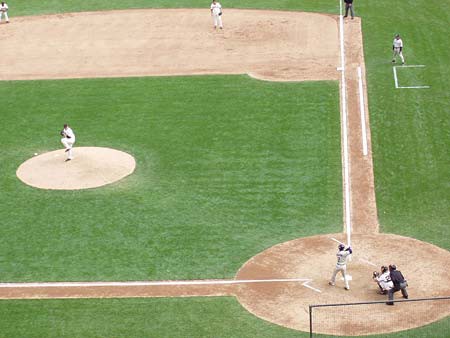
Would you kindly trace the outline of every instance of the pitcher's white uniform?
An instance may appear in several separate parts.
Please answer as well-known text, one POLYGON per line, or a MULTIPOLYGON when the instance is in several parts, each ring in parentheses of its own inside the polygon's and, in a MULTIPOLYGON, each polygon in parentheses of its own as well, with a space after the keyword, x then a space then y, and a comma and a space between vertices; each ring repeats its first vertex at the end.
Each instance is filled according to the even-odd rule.
POLYGON ((336 253, 337 259, 337 263, 332 276, 331 280, 329 284, 334 286, 337 273, 341 272, 343 276, 346 290, 349 290, 349 285, 346 273, 346 269, 347 259, 350 254, 352 254, 352 249, 343 245, 339 245, 339 250, 337 254, 336 253))
POLYGON ((0 5, 0 22, 3 15, 4 15, 6 22, 9 23, 9 20, 7 12, 8 10, 8 5, 4 2, 3 1, 0 5))
POLYGON ((402 52, 403 46, 403 42, 399 35, 394 39, 393 44, 393 58, 392 62, 395 63, 396 61, 396 56, 398 55, 401 59, 403 64, 405 63, 404 58, 402 52))
POLYGON ((72 149, 76 139, 73 130, 68 126, 63 129, 63 131, 65 136, 61 139, 61 141, 65 148, 68 155, 67 159, 70 160, 74 159, 73 158, 73 156, 72 149))
POLYGON ((221 15, 218 14, 221 13, 222 9, 221 4, 218 2, 212 2, 211 7, 211 14, 213 18, 214 24, 214 28, 218 28, 216 27, 219 26, 221 30, 223 28, 221 15))

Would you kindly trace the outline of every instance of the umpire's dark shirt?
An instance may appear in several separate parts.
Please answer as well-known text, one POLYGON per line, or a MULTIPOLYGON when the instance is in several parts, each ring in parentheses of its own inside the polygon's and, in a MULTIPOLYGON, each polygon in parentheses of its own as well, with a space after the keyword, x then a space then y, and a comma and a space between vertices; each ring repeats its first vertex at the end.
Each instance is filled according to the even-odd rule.
POLYGON ((348 4, 352 4, 353 2, 353 0, 344 0, 344 2, 348 4))
POLYGON ((400 271, 396 270, 390 272, 390 276, 393 283, 396 287, 400 286, 400 282, 401 283, 405 281, 404 277, 400 271))

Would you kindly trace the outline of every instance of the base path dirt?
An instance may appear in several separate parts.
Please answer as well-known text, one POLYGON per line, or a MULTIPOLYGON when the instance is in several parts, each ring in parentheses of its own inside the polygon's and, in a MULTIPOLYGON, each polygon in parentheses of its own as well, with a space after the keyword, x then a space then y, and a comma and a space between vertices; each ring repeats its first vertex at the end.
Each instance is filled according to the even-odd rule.
POLYGON ((35 156, 31 158, 19 166, 16 173, 17 177, 26 184, 34 187, 43 189, 66 190, 72 190, 92 188, 103 186, 117 181, 131 174, 135 170, 136 162, 132 156, 124 152, 108 148, 96 147, 73 147, 74 159, 70 161, 66 161, 67 155, 63 149, 49 152, 35 156))

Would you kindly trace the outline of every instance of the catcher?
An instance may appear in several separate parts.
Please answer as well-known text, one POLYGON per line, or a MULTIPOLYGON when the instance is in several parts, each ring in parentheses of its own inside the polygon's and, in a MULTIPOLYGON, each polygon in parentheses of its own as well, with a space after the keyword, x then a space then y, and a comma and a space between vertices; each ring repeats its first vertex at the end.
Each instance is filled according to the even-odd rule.
POLYGON ((384 295, 388 293, 388 291, 394 287, 394 285, 391 279, 390 274, 388 267, 382 265, 381 270, 381 275, 379 272, 375 271, 374 270, 372 278, 378 285, 379 289, 378 293, 384 295))
POLYGON ((9 24, 9 18, 7 13, 8 11, 8 5, 3 1, 2 0, 0 7, 0 23, 3 15, 4 16, 7 24, 8 22, 9 24))
POLYGON ((67 125, 69 124, 64 124, 64 128, 60 131, 60 135, 63 137, 61 141, 65 148, 65 151, 68 155, 66 161, 69 161, 73 159, 73 156, 72 149, 75 142, 75 135, 71 128, 67 125))

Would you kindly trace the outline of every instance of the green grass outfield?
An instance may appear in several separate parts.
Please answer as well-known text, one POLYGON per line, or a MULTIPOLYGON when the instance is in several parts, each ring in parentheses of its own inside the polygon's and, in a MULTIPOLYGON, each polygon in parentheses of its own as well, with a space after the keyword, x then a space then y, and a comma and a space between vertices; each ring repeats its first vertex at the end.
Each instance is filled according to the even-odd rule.
MULTIPOLYGON (((0 281, 167 279, 231 277, 245 260, 267 247, 292 238, 341 230, 342 214, 340 167, 338 85, 328 82, 295 84, 260 82, 243 76, 199 77, 13 82, 0 82, 2 128, 0 132, 0 203, 0 281), (109 146, 130 152, 137 158, 137 172, 123 181, 108 187, 81 192, 45 192, 24 186, 14 177, 17 166, 31 154, 59 147, 57 134, 63 120, 76 121, 78 145, 109 146), (211 96, 218 97, 216 105, 211 102, 211 96)), ((363 17, 364 42, 368 79, 377 200, 382 230, 414 237, 450 249, 449 222, 450 168, 449 103, 450 53, 447 43, 450 3, 435 0, 355 1, 356 12, 363 17), (426 64, 424 77, 431 90, 395 90, 390 63, 392 37, 397 31, 404 37, 407 64, 426 64)), ((61 337, 298 337, 307 335, 268 324, 250 315, 231 298, 195 298, 183 299, 0 301, 0 337, 48 336, 61 337)), ((10 16, 21 15, 114 8, 165 7, 208 7, 199 1, 130 1, 41 1, 38 6, 24 1, 10 2, 10 16)), ((334 1, 296 1, 256 0, 223 2, 224 7, 267 8, 336 12, 338 7, 334 1)), ((447 337, 450 322, 448 318, 442 322, 405 333, 402 337, 447 337)))

